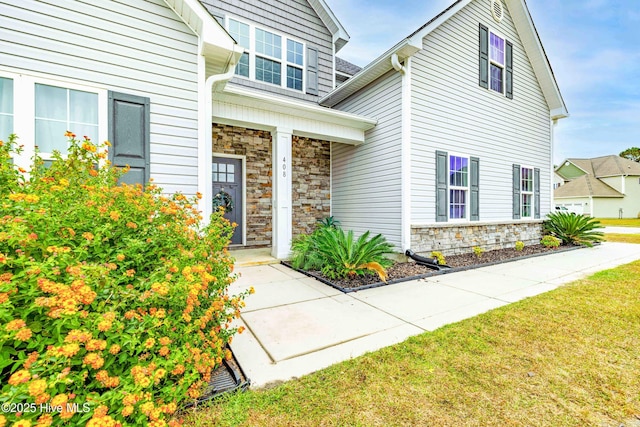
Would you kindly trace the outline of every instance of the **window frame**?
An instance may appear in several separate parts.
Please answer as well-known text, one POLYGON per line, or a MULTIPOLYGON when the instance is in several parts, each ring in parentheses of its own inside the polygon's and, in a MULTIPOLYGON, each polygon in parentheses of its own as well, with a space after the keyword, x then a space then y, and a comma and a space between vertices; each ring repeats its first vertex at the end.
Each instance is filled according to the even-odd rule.
POLYGON ((524 165, 520 165, 520 219, 533 219, 535 216, 535 168, 531 166, 524 165), (530 181, 531 189, 526 191, 524 188, 524 181, 525 183, 524 174, 525 170, 530 172, 529 178, 526 181, 530 181), (525 196, 529 196, 530 198, 529 215, 525 215, 525 196))
POLYGON ((458 153, 447 153, 447 218, 448 222, 467 222, 470 220, 471 200, 470 198, 471 194, 471 156, 458 153), (465 159, 467 167, 466 174, 466 186, 452 185, 451 182, 452 171, 451 166, 451 157, 456 158, 465 159), (455 218, 451 216, 453 204, 452 191, 463 191, 464 197, 464 217, 460 218, 455 218))
POLYGON ((494 30, 490 27, 488 27, 488 50, 489 48, 488 57, 488 89, 493 92, 505 95, 506 86, 507 60, 506 56, 507 46, 507 38, 500 33, 494 30), (492 35, 493 35, 501 39, 503 44, 502 57, 502 64, 501 64, 492 58, 492 46, 491 41, 492 35), (498 67, 501 71, 501 83, 500 81, 501 90, 499 91, 495 90, 492 84, 494 80, 491 71, 493 66, 498 67))
POLYGON ((229 32, 231 20, 241 24, 249 26, 249 41, 250 47, 245 47, 245 54, 248 54, 249 62, 248 60, 249 71, 247 76, 235 72, 234 77, 253 81, 300 93, 305 94, 307 89, 307 54, 306 56, 307 43, 301 40, 264 26, 256 25, 251 22, 245 20, 234 16, 225 16, 225 27, 229 32), (257 30, 264 31, 280 38, 280 49, 281 57, 277 57, 267 54, 259 53, 257 47, 257 30), (257 78, 257 57, 278 63, 280 67, 280 80, 279 84, 268 82, 257 78), (288 41, 302 45, 302 65, 288 61, 288 41), (296 68, 301 71, 301 90, 288 86, 288 67, 296 68))
MULTIPOLYGON (((27 170, 31 167, 31 160, 35 152, 35 136, 36 110, 35 93, 36 84, 51 86, 97 94, 98 120, 98 129, 97 136, 98 140, 92 142, 99 143, 108 139, 108 89, 101 85, 89 83, 80 83, 76 80, 61 78, 52 78, 51 76, 39 73, 18 73, 8 69, 0 67, 0 77, 12 79, 14 96, 13 103, 13 133, 19 136, 21 141, 29 141, 24 147, 23 152, 15 157, 15 164, 27 170)), ((43 160, 52 160, 52 153, 39 152, 43 160)), ((66 129, 74 133, 74 129, 66 129)), ((59 135, 62 140, 64 135, 59 135)), ((84 135, 78 135, 79 139, 84 135)))

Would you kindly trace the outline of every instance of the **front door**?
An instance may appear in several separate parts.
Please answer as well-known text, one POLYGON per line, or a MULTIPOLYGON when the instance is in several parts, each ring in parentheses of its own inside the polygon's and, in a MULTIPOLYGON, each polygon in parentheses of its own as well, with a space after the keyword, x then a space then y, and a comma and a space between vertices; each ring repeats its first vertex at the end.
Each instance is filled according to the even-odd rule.
POLYGON ((225 208, 225 212, 224 217, 233 223, 237 224, 231 239, 231 244, 242 244, 243 232, 243 225, 242 221, 243 215, 242 209, 243 205, 243 196, 242 179, 243 175, 241 159, 214 157, 212 167, 213 203, 213 210, 215 211, 221 206, 225 208))

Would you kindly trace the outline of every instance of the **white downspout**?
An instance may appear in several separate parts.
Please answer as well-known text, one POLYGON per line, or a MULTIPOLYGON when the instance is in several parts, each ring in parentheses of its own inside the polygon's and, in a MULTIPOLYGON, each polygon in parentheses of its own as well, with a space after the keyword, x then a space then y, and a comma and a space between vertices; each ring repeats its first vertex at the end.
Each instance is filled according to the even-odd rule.
POLYGON ((204 107, 202 111, 200 130, 200 141, 198 153, 199 175, 199 186, 202 197, 199 204, 200 210, 203 216, 203 225, 208 225, 212 211, 212 206, 211 201, 213 196, 211 180, 212 174, 212 131, 213 109, 212 105, 213 97, 213 88, 215 84, 229 81, 235 75, 235 66, 240 58, 235 53, 231 53, 228 60, 225 73, 217 74, 208 77, 205 82, 204 95, 204 107))
POLYGON ((399 61, 398 55, 395 52, 391 57, 391 63, 394 69, 395 70, 399 72, 404 76, 406 72, 406 68, 399 61))

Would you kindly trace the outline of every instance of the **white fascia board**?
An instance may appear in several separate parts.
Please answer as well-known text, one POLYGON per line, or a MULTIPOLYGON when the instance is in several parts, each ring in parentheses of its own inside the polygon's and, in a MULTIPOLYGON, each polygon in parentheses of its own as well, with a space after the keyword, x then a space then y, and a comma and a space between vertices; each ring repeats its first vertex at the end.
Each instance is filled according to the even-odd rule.
POLYGON ((327 4, 324 0, 309 0, 309 3, 332 34, 335 51, 334 53, 336 53, 350 41, 350 36, 327 4))
POLYGON ((514 24, 524 46, 542 90, 549 106, 551 118, 555 120, 569 117, 569 113, 565 104, 558 85, 536 29, 528 9, 524 0, 505 0, 512 17, 514 24))
POLYGON ((223 73, 231 62, 235 63, 244 51, 220 24, 205 8, 198 0, 164 0, 168 7, 172 9, 195 34, 199 36, 200 40, 200 54, 206 58, 209 63, 219 69, 220 73, 223 73))
POLYGON ((397 54, 400 62, 413 55, 417 52, 422 49, 422 40, 419 44, 414 44, 414 40, 410 39, 405 39, 380 56, 340 86, 319 100, 319 104, 328 107, 332 107, 373 82, 377 79, 393 69, 391 58, 392 54, 397 54))
POLYGON ((258 126, 257 128, 268 130, 280 126, 275 118, 278 114, 291 119, 286 119, 296 135, 357 145, 363 143, 365 132, 376 126, 378 120, 355 114, 331 109, 295 99, 286 98, 233 85, 227 85, 222 93, 218 94, 217 101, 223 105, 243 107, 248 108, 243 112, 237 110, 229 116, 224 113, 219 118, 232 124, 258 126), (253 115, 250 111, 255 111, 259 115, 253 115), (269 114, 264 114, 265 110, 269 114))

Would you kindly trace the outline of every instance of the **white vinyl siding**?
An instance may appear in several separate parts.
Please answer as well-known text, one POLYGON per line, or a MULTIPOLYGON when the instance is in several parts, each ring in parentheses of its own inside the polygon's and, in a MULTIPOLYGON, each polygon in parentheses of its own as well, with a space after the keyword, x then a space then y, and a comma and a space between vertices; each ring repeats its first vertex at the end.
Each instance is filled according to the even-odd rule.
POLYGON ((366 90, 337 106, 338 109, 378 119, 377 126, 366 133, 366 142, 356 147, 337 143, 332 144, 332 214, 345 229, 353 229, 356 233, 361 234, 368 230, 375 234, 380 233, 397 248, 401 248, 401 206, 402 202, 401 163, 401 75, 394 70, 379 79, 371 88, 366 90))
POLYGON ((435 222, 435 154, 437 150, 472 153, 483 161, 480 171, 480 221, 512 220, 512 163, 525 164, 541 170, 541 217, 550 210, 551 146, 551 128, 548 107, 507 9, 502 24, 497 25, 492 19, 489 0, 477 0, 469 4, 424 38, 424 48, 412 57, 412 180, 412 224, 427 224, 435 222), (514 99, 508 99, 503 95, 478 87, 478 23, 490 25, 513 44, 514 68, 514 99))
MULTIPOLYGON (((110 90, 151 98, 151 178, 167 192, 181 191, 186 194, 195 194, 197 190, 197 159, 198 113, 197 109, 198 49, 198 38, 162 0, 133 0, 126 2, 113 1, 97 3, 67 0, 26 0, 18 2, 1 0, 3 27, 13 30, 4 32, 0 45, 0 73, 18 73, 47 80, 47 84, 62 87, 74 84, 102 91, 110 90)), ((32 140, 33 135, 20 134, 22 141, 32 140)))

